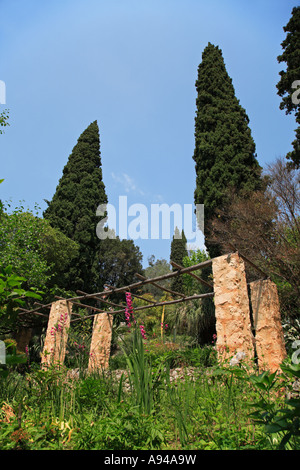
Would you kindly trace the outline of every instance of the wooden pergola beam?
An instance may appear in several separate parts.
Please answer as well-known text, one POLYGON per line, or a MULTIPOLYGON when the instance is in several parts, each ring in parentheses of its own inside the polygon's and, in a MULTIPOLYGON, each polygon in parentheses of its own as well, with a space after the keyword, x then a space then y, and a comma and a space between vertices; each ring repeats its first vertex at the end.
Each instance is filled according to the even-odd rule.
MULTIPOLYGON (((167 288, 160 285, 155 282, 151 282, 149 283, 156 287, 162 290, 172 294, 172 295, 176 295, 181 297, 185 297, 185 295, 181 293, 179 293, 167 288)), ((136 272, 135 276, 142 280, 147 280, 147 278, 137 273, 136 272)))
MULTIPOLYGON (((199 282, 208 287, 213 289, 213 285, 206 281, 201 278, 195 274, 191 272, 186 273, 186 274, 194 278, 199 282)), ((182 270, 183 268, 184 267, 172 261, 170 261, 170 264, 175 268, 179 270, 182 270)))
POLYGON ((145 279, 130 285, 124 286, 119 288, 115 288, 112 290, 108 290, 97 293, 91 294, 87 294, 82 296, 74 297, 67 300, 73 301, 82 300, 82 299, 91 298, 97 296, 107 295, 113 293, 119 293, 127 291, 131 291, 129 290, 141 287, 144 285, 155 282, 160 280, 164 280, 169 279, 180 274, 184 274, 189 272, 198 270, 210 265, 212 264, 212 260, 207 260, 203 262, 189 267, 181 269, 183 270, 173 272, 150 279, 145 279))
POLYGON ((121 308, 125 307, 124 306, 119 304, 114 303, 103 298, 105 296, 101 297, 100 297, 97 295, 92 296, 89 294, 79 290, 75 291, 82 294, 83 294, 89 297, 89 298, 93 298, 97 300, 107 304, 113 306, 121 308))
MULTIPOLYGON (((99 313, 106 313, 106 311, 89 305, 78 302, 70 301, 70 300, 63 297, 57 296, 54 297, 59 300, 64 300, 73 304, 84 308, 89 308, 87 309, 93 310, 99 313)), ((80 316, 80 319, 84 319, 88 317, 81 317, 82 316, 73 312, 72 315, 80 316)))
MULTIPOLYGON (((141 306, 134 309, 135 312, 149 308, 180 303, 187 301, 197 300, 198 299, 212 297, 214 296, 214 292, 210 292, 208 293, 200 294, 196 294, 182 298, 169 301, 164 301, 156 302, 150 305, 141 306)), ((126 312, 124 307, 123 309, 115 311, 112 311, 108 312, 108 311, 102 313, 108 313, 115 314, 122 313, 126 312)), ((91 317, 95 316, 93 314, 83 318, 72 320, 75 321, 86 319, 90 317, 91 317)))
MULTIPOLYGON (((132 297, 138 298, 152 304, 153 302, 153 301, 143 297, 144 296, 140 296, 136 294, 134 294, 130 292, 132 297)), ((114 287, 107 284, 104 285, 110 288, 110 289, 114 289, 114 287)), ((123 307, 122 306, 122 305, 114 304, 117 306, 123 307)))
POLYGON ((18 313, 18 315, 22 315, 30 313, 31 315, 32 313, 36 315, 41 316, 48 318, 48 315, 44 314, 40 312, 36 311, 33 312, 20 307, 19 306, 19 310, 22 311, 18 313))
MULTIPOLYGON (((21 315, 27 313, 34 313, 38 312, 39 314, 38 310, 42 308, 45 308, 50 306, 51 308, 52 303, 51 301, 51 303, 43 305, 40 304, 39 307, 35 308, 36 309, 27 310, 19 307, 19 310, 23 310, 23 312, 20 312, 19 315, 21 315)), ((40 315, 48 316, 47 315, 41 314, 40 312, 40 315)), ((37 304, 37 302, 34 303, 37 304)))

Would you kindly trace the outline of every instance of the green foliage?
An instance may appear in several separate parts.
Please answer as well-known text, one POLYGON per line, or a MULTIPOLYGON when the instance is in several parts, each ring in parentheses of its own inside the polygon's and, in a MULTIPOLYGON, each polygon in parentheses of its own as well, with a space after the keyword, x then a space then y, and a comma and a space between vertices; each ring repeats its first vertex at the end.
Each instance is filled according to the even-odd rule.
POLYGON ((244 196, 261 186, 260 177, 261 169, 257 161, 255 153, 255 145, 249 127, 249 118, 236 97, 232 81, 226 70, 221 49, 209 43, 202 54, 202 61, 198 68, 198 77, 196 81, 197 98, 196 100, 197 112, 195 120, 195 149, 193 158, 195 162, 196 178, 196 187, 194 195, 195 204, 205 204, 205 241, 211 257, 219 256, 219 249, 210 244, 209 222, 213 217, 217 208, 224 208, 228 202, 227 192, 233 188, 244 196))
POLYGON ((4 132, 1 128, 1 127, 5 127, 10 125, 8 121, 9 117, 9 111, 6 109, 0 113, 0 134, 3 134, 4 132))
MULTIPOLYGON (((1 217, 1 216, 3 212, 3 204, 1 200, 0 201, 0 219, 1 217)), ((4 180, 5 179, 0 179, 0 185, 4 180)))
POLYGON ((3 378, 1 379, 7 378, 10 371, 16 366, 20 364, 23 364, 27 362, 27 358, 25 354, 21 353, 21 355, 17 350, 15 341, 10 339, 4 340, 4 342, 6 351, 5 360, 5 364, 0 364, 0 379, 3 378))
POLYGON ((297 91, 295 101, 292 96, 295 90, 292 86, 295 81, 299 81, 300 73, 300 59, 299 61, 300 47, 299 31, 300 27, 300 6, 293 8, 291 17, 287 24, 283 29, 287 34, 281 45, 283 49, 283 53, 277 57, 278 63, 286 63, 286 70, 279 71, 280 79, 277 85, 277 90, 278 94, 282 99, 280 105, 280 109, 285 109, 287 114, 295 113, 296 121, 298 127, 296 130, 296 139, 292 142, 293 150, 286 155, 293 167, 300 168, 300 119, 299 94, 297 91))
MULTIPOLYGON (((90 318, 75 323, 71 325, 68 331, 67 354, 66 352, 65 365, 69 368, 77 368, 80 375, 84 375, 84 372, 88 366, 90 346, 91 342, 92 330, 92 319, 90 318)), ((84 309, 79 309, 76 313, 80 315, 83 319, 85 317, 86 313, 84 309)))
POLYGON ((170 369, 170 353, 176 363, 176 353, 172 351, 150 360, 141 341, 137 335, 126 355, 127 368, 121 378, 116 380, 113 372, 72 377, 66 368, 43 370, 34 366, 29 373, 21 375, 11 370, 4 381, 0 376, 0 447, 4 450, 9 449, 48 450, 52 449, 79 450, 133 450, 142 449, 177 450, 239 450, 299 449, 299 398, 285 396, 282 391, 290 390, 292 381, 300 377, 299 365, 291 364, 287 361, 282 367, 283 374, 277 375, 266 373, 256 374, 242 366, 224 367, 212 362, 208 365, 203 358, 206 353, 199 348, 176 352, 190 365, 195 367, 193 373, 188 376, 183 362, 176 364, 182 369, 178 380, 171 380, 170 369), (125 387, 126 372, 129 377, 129 388, 125 387))
POLYGON ((25 304, 24 300, 30 298, 41 300, 40 293, 35 288, 25 289, 21 288, 26 281, 26 279, 16 275, 12 270, 12 266, 8 266, 4 268, 0 266, 0 331, 2 329, 6 330, 14 327, 17 319, 18 307, 23 306, 25 304))
POLYGON ((184 366, 189 366, 201 368, 211 367, 217 363, 216 351, 210 346, 207 345, 202 347, 199 346, 181 350, 171 353, 172 363, 173 367, 184 366))
POLYGON ((131 388, 133 393, 136 394, 136 404, 139 408, 141 413, 151 414, 153 410, 155 395, 158 391, 161 384, 162 367, 158 367, 154 375, 152 373, 152 365, 148 358, 146 358, 144 348, 142 336, 138 328, 134 328, 133 333, 133 339, 132 348, 128 351, 124 350, 129 371, 129 379, 131 388))
MULTIPOLYGON (((162 307, 149 307, 149 308, 137 312, 138 318, 138 324, 144 324, 147 334, 151 334, 155 332, 160 326, 161 319, 162 313, 162 307)), ((139 298, 133 298, 133 307, 134 309, 138 307, 143 306, 149 305, 149 302, 143 300, 139 298)), ((141 296, 144 298, 149 300, 147 301, 156 302, 155 298, 149 293, 145 293, 141 296)))
MULTIPOLYGON (((196 339, 197 343, 204 344, 211 344, 212 339, 215 332, 215 322, 214 303, 212 298, 204 298, 187 302, 176 307, 175 313, 176 323, 179 333, 185 333, 190 335, 196 339)), ((186 294, 191 296, 195 294, 202 294, 212 291, 212 288, 201 283, 193 277, 187 274, 182 276, 183 287, 186 294)), ((193 266, 209 259, 209 255, 205 251, 197 250, 184 257, 182 264, 185 267, 193 266)), ((193 273, 212 285, 212 277, 211 266, 201 270, 195 271, 193 273)))
POLYGON ((112 385, 110 381, 98 375, 92 375, 83 378, 78 384, 76 391, 76 395, 78 399, 78 404, 81 409, 89 410, 95 413, 99 413, 105 409, 106 409, 106 398, 109 393, 109 389, 112 385))
MULTIPOLYGON (((276 376, 276 372, 271 374, 266 371, 258 375, 251 375, 248 379, 251 384, 259 391, 260 400, 250 406, 257 408, 251 415, 255 422, 264 425, 264 429, 269 438, 272 448, 277 449, 295 450, 300 448, 300 397, 285 399, 285 406, 281 407, 271 398, 270 391, 274 388, 280 389, 282 386, 282 378, 276 376)), ((286 363, 281 366, 282 371, 288 376, 300 379, 300 365, 286 363)))
MULTIPOLYGON (((188 295, 198 294, 202 293, 209 292, 209 288, 200 283, 198 280, 187 274, 185 274, 181 277, 183 278, 184 292, 188 295)), ((209 255, 203 250, 198 249, 197 251, 193 251, 183 258, 182 263, 183 267, 189 267, 203 262, 210 259, 209 255)), ((194 272, 192 273, 212 284, 212 277, 211 266, 194 272)))
POLYGON ((113 407, 108 405, 108 415, 101 416, 101 420, 93 420, 96 418, 93 414, 89 420, 85 420, 80 427, 80 432, 77 439, 76 437, 74 449, 78 450, 120 450, 125 451, 153 449, 159 449, 166 442, 162 423, 150 415, 140 414, 138 410, 127 403, 123 403, 113 407), (91 420, 94 425, 89 425, 91 420))
POLYGON ((117 287, 128 285, 136 281, 135 275, 136 273, 143 274, 142 259, 142 254, 137 246, 135 246, 133 240, 120 240, 119 236, 114 239, 108 239, 101 240, 97 254, 96 261, 98 266, 97 271, 97 289, 102 290, 104 283, 117 287))
MULTIPOLYGON (((145 276, 148 278, 152 278, 160 276, 165 274, 169 274, 171 271, 170 265, 168 261, 164 259, 157 259, 155 262, 155 256, 153 255, 148 258, 149 266, 145 270, 145 276)), ((144 288, 148 293, 152 294, 157 301, 161 298, 162 290, 151 284, 149 284, 144 288)), ((160 281, 160 285, 163 287, 170 288, 171 286, 171 280, 168 279, 160 281)))
POLYGON ((1 261, 3 266, 11 265, 15 273, 26 278, 26 282, 28 286, 34 286, 43 289, 56 282, 58 282, 60 277, 78 251, 78 247, 76 243, 69 239, 58 230, 52 228, 48 222, 29 211, 25 211, 23 206, 13 210, 11 214, 4 212, 0 220, 0 247, 1 261))
POLYGON ((42 228, 39 239, 39 249, 42 259, 44 259, 49 267, 51 272, 51 277, 50 286, 57 285, 63 286, 61 278, 62 278, 64 273, 68 268, 72 260, 78 255, 79 249, 79 245, 65 235, 60 231, 50 226, 47 220, 40 219, 39 222, 42 228))
POLYGON ((23 206, 14 210, 12 214, 3 213, 0 222, 0 252, 3 266, 12 265, 15 272, 20 276, 26 277, 28 285, 33 285, 44 288, 51 275, 49 267, 46 261, 42 257, 39 251, 41 227, 36 217, 32 214, 28 212, 23 212, 23 206))
POLYGON ((73 149, 65 166, 54 195, 48 207, 44 212, 44 216, 50 223, 52 227, 57 228, 69 238, 79 244, 79 251, 64 274, 63 285, 66 289, 73 290, 81 289, 89 292, 96 288, 98 277, 98 253, 100 242, 96 234, 96 228, 99 218, 95 215, 98 205, 108 202, 102 177, 99 131, 97 121, 93 121, 78 139, 77 143, 73 149))

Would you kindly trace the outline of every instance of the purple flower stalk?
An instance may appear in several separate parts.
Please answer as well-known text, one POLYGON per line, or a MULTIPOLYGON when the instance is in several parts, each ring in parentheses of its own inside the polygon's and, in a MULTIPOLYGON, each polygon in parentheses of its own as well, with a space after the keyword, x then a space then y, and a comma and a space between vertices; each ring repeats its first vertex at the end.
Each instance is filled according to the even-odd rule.
POLYGON ((126 302, 127 306, 125 310, 125 319, 128 327, 130 328, 131 326, 131 321, 133 321, 135 325, 136 322, 134 318, 132 303, 131 293, 130 292, 126 292, 126 302))

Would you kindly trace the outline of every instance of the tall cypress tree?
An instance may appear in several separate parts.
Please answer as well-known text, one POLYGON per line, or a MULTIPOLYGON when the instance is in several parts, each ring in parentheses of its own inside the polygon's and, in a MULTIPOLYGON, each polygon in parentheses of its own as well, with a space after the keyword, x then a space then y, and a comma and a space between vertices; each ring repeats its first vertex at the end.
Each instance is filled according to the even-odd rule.
POLYGON ((196 188, 194 194, 195 204, 204 204, 205 226, 204 225, 205 245, 211 257, 218 256, 222 253, 219 247, 210 243, 210 221, 215 217, 217 209, 224 209, 229 201, 230 190, 234 190, 245 196, 254 190, 259 188, 261 183, 260 177, 261 169, 256 158, 255 145, 249 126, 249 118, 236 97, 232 81, 227 73, 221 49, 209 43, 202 55, 202 61, 198 68, 198 77, 196 81, 197 98, 196 103, 197 110, 195 120, 195 148, 193 158, 195 162, 196 178, 196 188))
POLYGON ((299 89, 300 73, 300 7, 295 7, 292 11, 292 15, 288 23, 283 29, 287 34, 285 39, 282 43, 283 52, 277 59, 279 63, 284 62, 286 63, 286 71, 281 71, 279 74, 281 78, 277 85, 278 94, 282 99, 280 105, 280 109, 285 109, 287 114, 295 113, 296 120, 298 127, 296 130, 296 139, 292 142, 293 150, 287 154, 287 157, 290 161, 291 166, 295 168, 300 168, 300 101, 299 97, 300 93, 299 89), (296 87, 298 90, 294 91, 296 87))
MULTIPOLYGON (((179 230, 176 226, 171 245, 170 260, 180 265, 184 264, 183 263, 183 258, 188 255, 187 248, 186 249, 187 240, 183 230, 180 236, 179 230)), ((172 279, 171 287, 174 291, 183 293, 183 281, 182 276, 177 276, 172 279)), ((173 272, 177 270, 176 268, 173 268, 173 272)))
POLYGON ((97 279, 97 254, 100 242, 96 234, 96 226, 100 219, 96 215, 96 210, 99 205, 108 202, 102 177, 99 130, 97 121, 93 121, 80 136, 70 155, 51 202, 48 202, 48 207, 44 212, 44 216, 54 228, 58 228, 66 235, 80 245, 79 254, 72 262, 69 270, 64 276, 62 287, 72 290, 81 289, 90 292, 96 287, 97 279))

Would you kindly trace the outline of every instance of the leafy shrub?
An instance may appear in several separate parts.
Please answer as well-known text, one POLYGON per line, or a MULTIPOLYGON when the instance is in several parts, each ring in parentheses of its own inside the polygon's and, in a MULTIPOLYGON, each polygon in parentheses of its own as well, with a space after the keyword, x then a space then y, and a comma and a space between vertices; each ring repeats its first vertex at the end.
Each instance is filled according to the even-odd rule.
POLYGON ((108 414, 97 418, 96 416, 90 416, 89 420, 85 420, 80 426, 80 430, 75 437, 74 445, 76 450, 128 450, 153 449, 160 449, 165 441, 162 425, 156 421, 153 415, 141 414, 138 409, 126 403, 119 403, 121 404, 108 406, 108 414))

